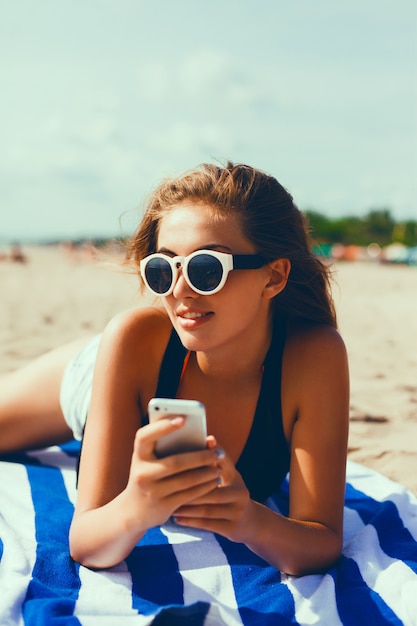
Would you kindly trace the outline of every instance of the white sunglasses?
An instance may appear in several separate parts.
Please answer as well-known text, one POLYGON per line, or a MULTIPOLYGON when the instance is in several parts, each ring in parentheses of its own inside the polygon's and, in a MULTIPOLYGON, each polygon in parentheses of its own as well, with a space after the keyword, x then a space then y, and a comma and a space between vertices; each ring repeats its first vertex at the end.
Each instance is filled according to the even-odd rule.
POLYGON ((140 261, 141 276, 149 290, 155 294, 161 296, 169 295, 173 290, 177 280, 180 268, 185 280, 191 289, 201 295, 209 295, 214 294, 221 290, 225 283, 230 271, 238 269, 259 269, 267 263, 266 259, 260 255, 256 254, 237 255, 209 250, 198 250, 185 257, 179 256, 171 257, 166 254, 160 253, 151 254, 140 261))

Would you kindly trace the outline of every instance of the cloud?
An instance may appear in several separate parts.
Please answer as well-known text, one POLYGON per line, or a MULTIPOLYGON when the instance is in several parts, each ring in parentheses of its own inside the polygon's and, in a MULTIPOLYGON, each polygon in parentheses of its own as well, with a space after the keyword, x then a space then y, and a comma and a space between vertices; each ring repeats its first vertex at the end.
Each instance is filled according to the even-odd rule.
POLYGON ((168 59, 165 63, 159 61, 141 62, 137 73, 139 97, 145 101, 149 101, 168 108, 181 106, 186 113, 193 109, 196 113, 204 111, 204 113, 214 117, 218 111, 231 111, 252 106, 259 100, 270 96, 269 84, 258 81, 255 73, 249 68, 244 72, 241 66, 230 52, 203 46, 195 49, 178 62, 174 62, 168 59))
POLYGON ((2 77, 2 133, 0 201, 8 214, 6 229, 19 229, 24 222, 41 229, 39 215, 45 215, 44 229, 58 229, 65 219, 67 231, 94 226, 111 230, 123 210, 134 206, 166 174, 176 173, 208 159, 245 161, 277 175, 302 204, 333 212, 352 208, 359 211, 385 197, 397 211, 412 212, 415 195, 414 171, 417 166, 415 113, 416 89, 415 25, 409 0, 394 6, 387 0, 343 4, 320 0, 312 4, 299 0, 284 5, 268 0, 259 6, 218 0, 200 5, 190 1, 148 3, 110 0, 67 3, 47 0, 35 11, 22 13, 23 1, 7 0, 2 77))

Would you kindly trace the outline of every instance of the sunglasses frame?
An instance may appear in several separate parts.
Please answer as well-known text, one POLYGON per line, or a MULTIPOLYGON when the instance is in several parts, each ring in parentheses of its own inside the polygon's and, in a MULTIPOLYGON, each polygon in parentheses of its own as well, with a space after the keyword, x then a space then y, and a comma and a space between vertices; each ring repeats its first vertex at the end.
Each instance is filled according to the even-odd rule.
POLYGON ((246 254, 238 255, 210 250, 202 249, 194 252, 187 256, 176 256, 172 257, 163 253, 154 253, 149 255, 140 261, 140 274, 147 288, 154 294, 158 296, 167 296, 171 294, 177 282, 180 268, 187 284, 192 290, 200 295, 212 295, 218 292, 224 287, 230 271, 240 269, 259 269, 265 265, 267 261, 263 256, 256 254, 246 254), (218 285, 213 290, 201 290, 194 285, 189 277, 188 270, 189 263, 196 257, 201 255, 208 255, 213 257, 220 262, 223 272, 222 277, 218 285), (172 281, 168 290, 162 293, 155 291, 150 285, 146 277, 146 267, 149 261, 155 258, 162 259, 169 264, 172 274, 172 281))

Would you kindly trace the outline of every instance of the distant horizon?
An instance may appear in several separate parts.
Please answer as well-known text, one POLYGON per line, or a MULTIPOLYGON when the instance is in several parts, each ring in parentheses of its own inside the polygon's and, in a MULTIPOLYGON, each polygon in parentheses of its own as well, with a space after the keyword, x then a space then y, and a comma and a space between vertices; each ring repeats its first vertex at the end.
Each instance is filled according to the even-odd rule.
MULTIPOLYGON (((14 233, 3 234, 0 230, 0 245, 10 245, 14 243, 38 243, 82 241, 97 239, 122 239, 130 236, 140 222, 144 212, 137 207, 123 212, 115 220, 117 227, 109 229, 108 225, 100 231, 98 226, 96 230, 91 227, 82 229, 68 226, 58 230, 41 233, 35 229, 35 234, 24 231, 20 234, 14 233), (130 227, 123 227, 123 221, 130 224, 130 227)), ((402 224, 408 222, 417 222, 417 196, 416 198, 416 210, 410 210, 410 214, 398 215, 393 208, 383 202, 377 206, 373 206, 356 212, 352 211, 335 214, 318 208, 309 203, 305 207, 301 207, 294 198, 295 203, 303 213, 310 212, 315 212, 331 220, 342 220, 348 218, 364 219, 371 211, 388 211, 396 224, 402 224)))
MULTIPOLYGON (((129 232, 105 232, 87 233, 83 232, 63 233, 50 233, 42 235, 27 235, 0 237, 0 247, 16 245, 51 245, 65 243, 86 243, 90 241, 116 241, 126 239, 132 234, 135 227, 129 232)), ((365 219, 371 211, 387 210, 393 218, 395 225, 405 224, 411 222, 417 224, 417 216, 403 219, 396 219, 389 207, 382 206, 369 209, 361 215, 351 214, 336 216, 328 216, 324 212, 313 209, 308 209, 302 210, 303 212, 312 211, 327 218, 331 221, 350 219, 365 219)))

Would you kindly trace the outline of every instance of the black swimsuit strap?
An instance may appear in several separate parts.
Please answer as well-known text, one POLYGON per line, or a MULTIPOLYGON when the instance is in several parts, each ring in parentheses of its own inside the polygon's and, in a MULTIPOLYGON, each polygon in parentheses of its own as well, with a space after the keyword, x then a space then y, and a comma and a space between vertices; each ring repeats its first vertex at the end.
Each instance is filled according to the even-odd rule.
MULTIPOLYGON (((175 398, 179 385, 184 361, 187 351, 181 342, 178 335, 174 329, 173 329, 163 357, 159 375, 155 397, 160 398, 175 398)), ((142 419, 141 426, 144 426, 150 422, 147 413, 142 419)))
POLYGON ((161 366, 156 393, 156 397, 167 398, 175 398, 179 385, 185 357, 188 351, 181 342, 177 333, 174 329, 171 334, 161 366))

